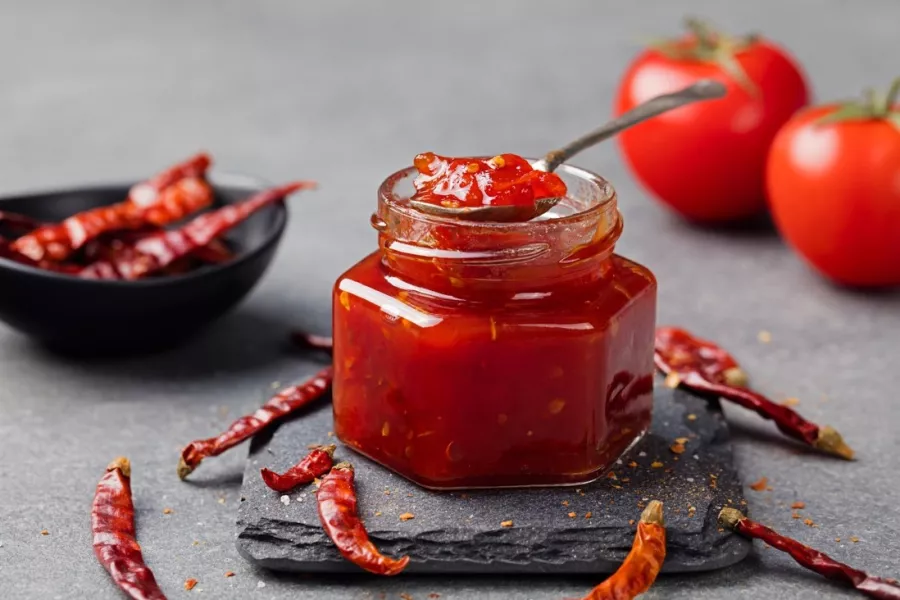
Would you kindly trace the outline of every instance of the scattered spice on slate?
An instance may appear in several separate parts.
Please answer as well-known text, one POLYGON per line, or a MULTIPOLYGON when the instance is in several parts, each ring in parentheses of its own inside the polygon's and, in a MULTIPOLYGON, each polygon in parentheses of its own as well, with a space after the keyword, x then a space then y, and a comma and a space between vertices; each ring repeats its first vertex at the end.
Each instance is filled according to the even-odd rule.
POLYGON ((354 471, 350 463, 339 463, 326 475, 322 478, 316 493, 319 517, 324 530, 340 552, 346 559, 369 572, 381 575, 395 575, 403 570, 409 562, 409 557, 405 556, 399 559, 394 559, 381 554, 371 541, 363 523, 358 516, 357 497, 354 482, 354 471))
POLYGON ((229 578, 236 576, 234 575, 236 574, 232 571, 227 571, 224 573, 224 577, 229 578))
POLYGON ((806 505, 805 504, 804 502, 800 501, 796 501, 792 503, 791 508, 794 509, 804 509, 806 505))
POLYGON ((574 512, 570 512, 566 515, 570 518, 575 518, 577 515, 577 513, 573 511, 574 512))
POLYGON ((718 345, 696 337, 681 328, 661 327, 656 330, 654 357, 657 368, 667 376, 667 381, 677 379, 677 384, 701 396, 728 400, 755 412, 764 418, 772 420, 784 434, 826 453, 850 460, 854 457, 854 453, 837 431, 828 426, 821 427, 806 420, 790 408, 776 403, 759 393, 748 388, 729 384, 725 372, 739 367, 734 358, 718 345))
POLYGON ((193 578, 188 578, 184 583, 184 589, 188 591, 192 590, 197 584, 198 582, 197 580, 193 578))
POLYGON ((168 515, 173 513, 173 511, 172 509, 167 507, 162 510, 163 514, 168 515))
POLYGON ((782 406, 786 406, 790 407, 799 405, 801 401, 797 398, 791 397, 792 398, 787 398, 781 401, 780 403, 782 406))
POLYGON ((49 535, 49 531, 46 529, 45 529, 40 532, 41 534, 41 535, 45 536, 49 535))
POLYGON ((399 515, 399 520, 403 521, 403 522, 414 519, 415 515, 414 514, 409 512, 406 512, 399 515))
POLYGON ((218 436, 192 442, 186 446, 182 452, 177 470, 180 479, 186 478, 205 458, 219 455, 251 437, 273 422, 301 409, 324 395, 331 386, 333 375, 333 368, 329 366, 319 372, 305 383, 287 388, 268 401, 253 414, 239 418, 224 432, 218 436))
POLYGON ((650 466, 655 469, 656 468, 660 468, 664 466, 664 463, 663 463, 659 461, 653 461, 650 466))
POLYGON ((736 509, 726 508, 719 513, 719 524, 750 539, 758 539, 779 550, 790 554, 795 561, 802 566, 825 577, 848 585, 871 597, 883 600, 900 600, 900 586, 895 579, 888 579, 872 576, 861 570, 856 569, 833 559, 827 555, 780 534, 773 530, 749 519, 736 509))
POLYGON ((662 503, 653 499, 641 514, 632 548, 622 564, 614 574, 595 588, 581 600, 630 600, 647 591, 656 579, 666 555, 666 537, 662 503))
POLYGON ((501 521, 501 527, 508 528, 512 527, 514 523, 513 522, 512 520, 501 521))

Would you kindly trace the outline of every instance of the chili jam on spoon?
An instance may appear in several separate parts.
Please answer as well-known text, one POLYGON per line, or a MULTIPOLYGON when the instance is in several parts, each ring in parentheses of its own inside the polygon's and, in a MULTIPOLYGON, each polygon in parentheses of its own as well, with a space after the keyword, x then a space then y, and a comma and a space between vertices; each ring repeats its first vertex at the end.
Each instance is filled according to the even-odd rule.
POLYGON ((471 221, 518 222, 528 221, 548 211, 564 197, 567 191, 564 182, 552 172, 572 156, 617 134, 623 130, 646 120, 690 103, 722 97, 727 90, 721 83, 713 80, 701 80, 678 91, 652 98, 559 149, 551 151, 533 164, 515 154, 502 154, 487 160, 472 158, 448 158, 429 153, 419 154, 413 163, 420 174, 415 181, 416 194, 408 201, 410 206, 426 214, 471 221))

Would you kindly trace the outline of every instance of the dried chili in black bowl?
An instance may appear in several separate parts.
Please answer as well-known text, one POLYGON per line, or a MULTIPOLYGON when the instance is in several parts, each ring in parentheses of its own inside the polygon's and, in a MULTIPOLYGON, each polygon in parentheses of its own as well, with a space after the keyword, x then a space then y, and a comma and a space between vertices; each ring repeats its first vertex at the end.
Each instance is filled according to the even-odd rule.
MULTIPOLYGON (((26 256, 16 256, 11 252, 0 252, 0 318, 9 326, 56 350, 79 355, 138 353, 174 347, 207 326, 237 304, 257 283, 270 264, 287 222, 287 207, 279 201, 267 205, 229 231, 225 238, 228 248, 235 256, 230 260, 220 260, 181 274, 178 262, 168 266, 172 275, 131 281, 87 279, 52 267, 42 268, 26 256)), ((0 234, 9 239, 8 227, 22 225, 20 215, 44 222, 58 222, 70 215, 101 206, 114 204, 127 197, 132 184, 92 186, 46 193, 0 198, 0 211, 17 216, 4 227, 0 222, 0 234)), ((269 187, 258 180, 244 176, 219 174, 209 177, 214 193, 213 209, 236 204, 269 187)), ((136 232, 137 245, 148 233, 136 232)), ((222 258, 221 247, 211 251, 222 258)))

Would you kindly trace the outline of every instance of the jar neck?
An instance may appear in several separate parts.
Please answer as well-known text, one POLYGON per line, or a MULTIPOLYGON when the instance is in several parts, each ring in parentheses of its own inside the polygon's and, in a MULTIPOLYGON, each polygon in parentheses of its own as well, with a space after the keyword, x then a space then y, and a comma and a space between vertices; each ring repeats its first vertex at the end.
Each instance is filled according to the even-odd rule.
POLYGON ((423 294, 459 298, 470 298, 481 295, 499 295, 524 299, 538 299, 544 294, 596 284, 607 276, 616 238, 621 230, 621 222, 614 234, 562 253, 550 243, 532 243, 519 246, 498 247, 495 251, 430 248, 401 241, 387 234, 379 234, 379 241, 384 267, 391 276, 401 279, 423 294))
POLYGON ((545 218, 522 223, 481 223, 448 219, 425 214, 410 208, 406 204, 381 195, 377 214, 373 215, 372 223, 379 233, 379 243, 384 265, 390 275, 425 294, 455 298, 471 298, 487 294, 519 298, 538 298, 543 294, 597 283, 607 275, 610 258, 622 230, 622 221, 611 189, 602 202, 569 198, 562 200, 558 214, 552 212, 545 218))

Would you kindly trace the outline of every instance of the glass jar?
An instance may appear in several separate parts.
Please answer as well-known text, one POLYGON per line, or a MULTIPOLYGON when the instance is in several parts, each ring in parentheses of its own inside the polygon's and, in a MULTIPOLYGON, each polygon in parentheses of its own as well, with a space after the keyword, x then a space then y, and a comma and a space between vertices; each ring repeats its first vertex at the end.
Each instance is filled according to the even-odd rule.
POLYGON ((556 171, 568 186, 568 196, 544 217, 525 223, 464 222, 424 214, 408 207, 416 171, 410 167, 389 177, 378 190, 378 209, 371 222, 379 233, 379 249, 342 274, 334 286, 334 366, 333 402, 336 434, 348 446, 424 487, 440 489, 581 484, 599 478, 650 426, 652 401, 656 282, 650 270, 612 252, 623 227, 612 186, 597 175, 565 164, 556 171))

